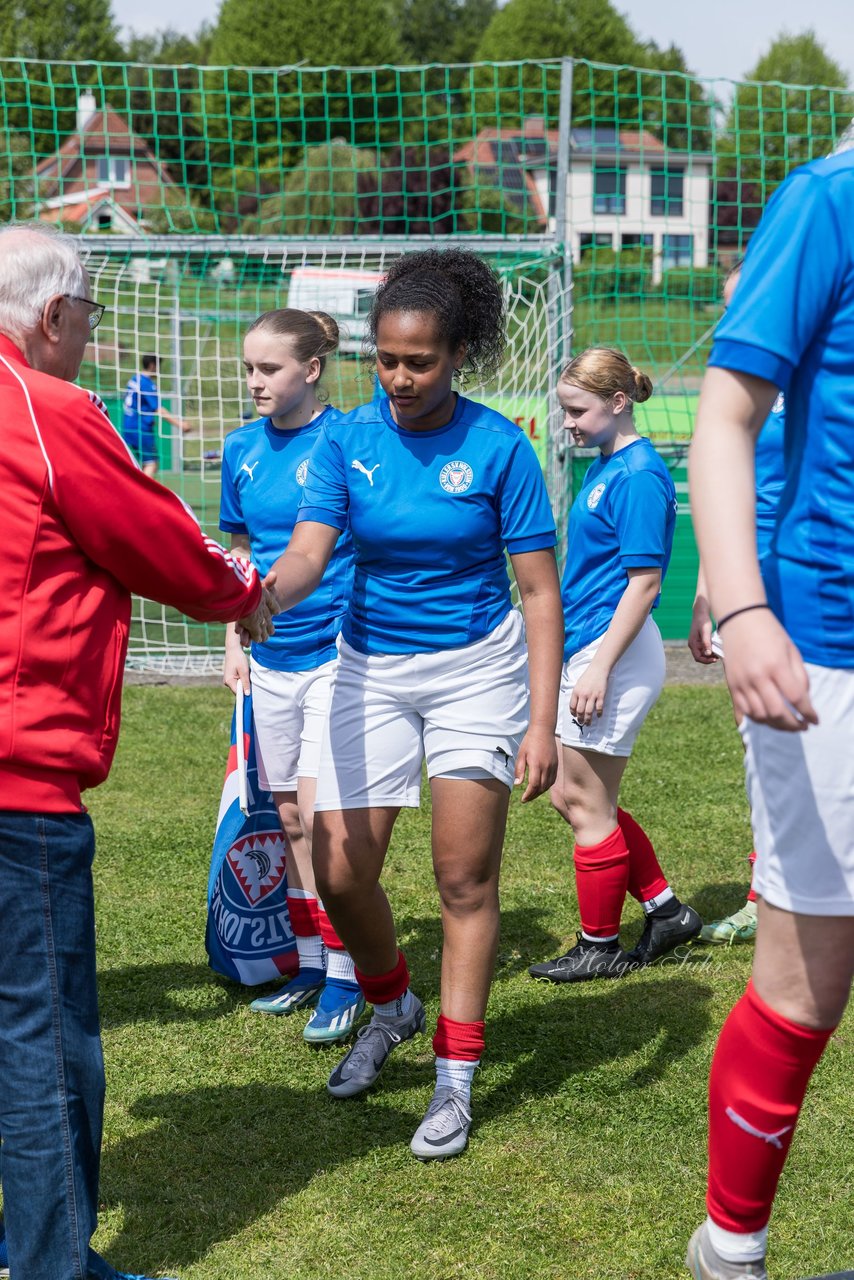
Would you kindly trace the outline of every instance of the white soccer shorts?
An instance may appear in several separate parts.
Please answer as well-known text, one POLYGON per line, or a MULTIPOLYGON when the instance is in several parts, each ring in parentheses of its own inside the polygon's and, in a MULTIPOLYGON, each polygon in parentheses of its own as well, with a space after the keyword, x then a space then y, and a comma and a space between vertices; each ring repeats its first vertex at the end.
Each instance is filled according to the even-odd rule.
POLYGON ((591 725, 579 725, 570 713, 570 698, 576 683, 588 666, 602 641, 600 637, 576 653, 565 663, 561 679, 560 702, 557 723, 559 736, 564 745, 607 755, 629 757, 644 720, 661 693, 665 676, 665 654, 660 632, 652 617, 648 616, 636 638, 615 665, 608 680, 602 716, 594 716, 591 725))
POLYGON ((529 711, 527 652, 522 616, 514 608, 491 634, 467 646, 437 652, 402 655, 364 655, 342 641, 321 755, 316 810, 382 807, 419 807, 422 766, 425 757, 429 776, 495 777, 512 789, 515 758, 528 725, 529 711))
POLYGON ((740 728, 746 749, 745 761, 755 846, 759 852, 753 883, 758 894, 775 907, 804 915, 854 916, 854 671, 807 664, 811 698, 820 722, 801 733, 784 732, 744 719, 740 728))
POLYGON ((285 672, 268 668, 250 658, 254 730, 260 787, 277 792, 296 791, 298 777, 317 777, 321 742, 330 701, 333 677, 337 662, 336 658, 311 671, 285 672))

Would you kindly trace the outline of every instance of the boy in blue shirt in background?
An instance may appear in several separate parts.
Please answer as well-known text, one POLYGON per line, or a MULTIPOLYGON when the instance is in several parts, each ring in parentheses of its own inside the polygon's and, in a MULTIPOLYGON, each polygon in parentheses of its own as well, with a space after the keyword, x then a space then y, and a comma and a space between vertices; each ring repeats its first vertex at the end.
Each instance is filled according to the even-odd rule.
POLYGON ((159 463, 155 422, 158 415, 186 434, 193 429, 190 423, 174 415, 163 407, 160 394, 155 380, 159 367, 159 358, 153 354, 144 354, 141 361, 142 370, 131 378, 126 387, 123 403, 122 435, 144 472, 153 477, 157 474, 159 463))

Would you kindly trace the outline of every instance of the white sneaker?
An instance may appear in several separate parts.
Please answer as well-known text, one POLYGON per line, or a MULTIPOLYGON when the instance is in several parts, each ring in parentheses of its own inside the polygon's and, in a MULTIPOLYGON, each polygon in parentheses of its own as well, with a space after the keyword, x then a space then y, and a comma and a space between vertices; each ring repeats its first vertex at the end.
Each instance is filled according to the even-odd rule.
POLYGON ((465 1092, 445 1086, 436 1089, 423 1120, 413 1136, 411 1147, 413 1154, 422 1161, 448 1158, 459 1154, 465 1149, 472 1120, 469 1097, 465 1092))
POLYGON ((720 1257, 709 1240, 707 1223, 705 1221, 693 1234, 688 1246, 685 1262, 694 1280, 769 1280, 764 1259, 738 1263, 728 1261, 720 1257))

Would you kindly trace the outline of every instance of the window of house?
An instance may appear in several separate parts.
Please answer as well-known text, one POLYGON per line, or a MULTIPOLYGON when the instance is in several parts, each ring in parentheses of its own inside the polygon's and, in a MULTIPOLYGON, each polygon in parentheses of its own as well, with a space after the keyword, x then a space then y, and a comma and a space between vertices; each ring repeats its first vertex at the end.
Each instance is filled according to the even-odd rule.
POLYGON ((99 156, 96 162, 96 171, 97 181, 101 184, 110 184, 119 185, 126 184, 129 180, 129 158, 125 156, 99 156))
POLYGON ((602 248, 613 249, 613 238, 611 233, 581 233, 579 239, 580 253, 581 259, 595 252, 597 248, 602 248))
POLYGON ((621 249, 625 251, 652 249, 654 242, 653 234, 641 233, 626 233, 621 236, 621 249))
POLYGON ((655 168, 651 172, 651 200, 650 211, 652 216, 663 216, 682 217, 684 209, 684 168, 655 168))
POLYGON ((624 214, 626 204, 626 170, 618 166, 595 166, 594 171, 594 184, 593 207, 594 213, 624 214))
POLYGON ((662 268, 666 270, 675 267, 690 267, 693 263, 693 245, 694 237, 690 235, 663 235, 662 240, 662 268))

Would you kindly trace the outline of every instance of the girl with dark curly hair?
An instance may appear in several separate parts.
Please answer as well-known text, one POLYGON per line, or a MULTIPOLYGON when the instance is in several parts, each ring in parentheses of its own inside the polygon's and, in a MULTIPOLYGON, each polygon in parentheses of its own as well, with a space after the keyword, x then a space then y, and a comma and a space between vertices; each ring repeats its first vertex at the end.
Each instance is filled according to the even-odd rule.
POLYGON ((409 975, 380 876, 396 818, 403 807, 418 807, 424 759, 431 785, 433 864, 441 901, 443 932, 441 1008, 435 1039, 437 1090, 411 1145, 419 1159, 444 1158, 465 1149, 471 1120, 470 1083, 484 1045, 484 1018, 496 952, 499 921, 498 880, 510 789, 529 774, 523 802, 546 791, 557 774, 554 728, 564 632, 554 552, 555 530, 540 466, 526 436, 500 414, 457 393, 452 381, 465 367, 484 379, 498 368, 504 348, 504 306, 500 284, 488 265, 471 252, 453 250, 406 254, 392 267, 377 294, 369 321, 369 343, 385 395, 324 430, 312 454, 297 527, 285 554, 274 566, 275 590, 284 611, 314 591, 341 529, 350 523, 356 550, 355 581, 342 631, 339 662, 320 762, 314 834, 314 873, 330 918, 355 960, 357 980, 375 1012, 328 1081, 335 1097, 352 1097, 372 1086, 394 1047, 426 1028, 424 1006, 409 989, 409 975), (504 549, 510 556, 526 617, 512 607, 504 549))

